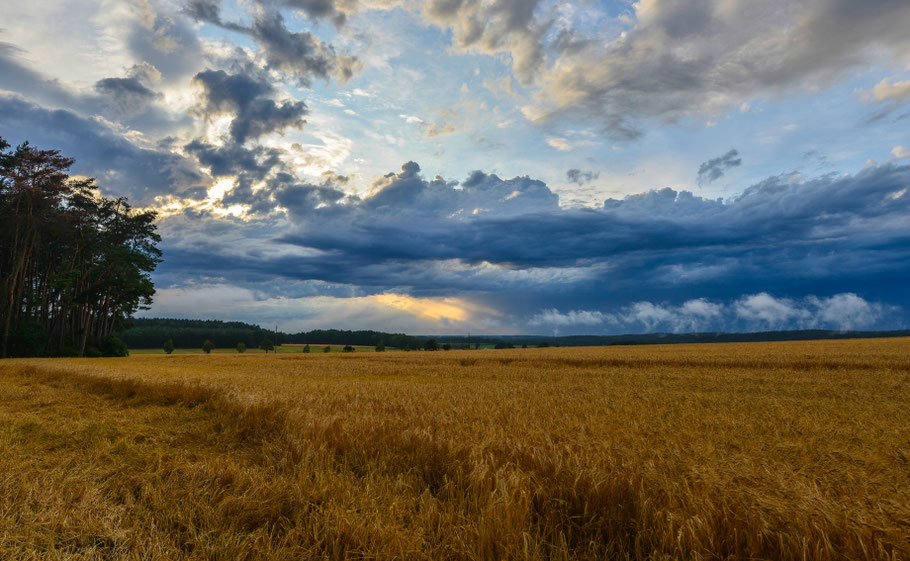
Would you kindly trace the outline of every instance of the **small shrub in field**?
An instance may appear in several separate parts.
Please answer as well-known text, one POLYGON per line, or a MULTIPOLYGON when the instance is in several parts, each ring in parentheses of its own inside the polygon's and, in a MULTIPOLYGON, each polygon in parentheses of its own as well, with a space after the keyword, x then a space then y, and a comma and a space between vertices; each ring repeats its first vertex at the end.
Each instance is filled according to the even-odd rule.
POLYGON ((426 341, 424 345, 424 349, 428 351, 434 351, 438 350, 439 347, 437 341, 434 339, 430 339, 426 341))
POLYGON ((330 353, 331 351, 331 346, 325 346, 323 350, 324 353, 330 353))
POLYGON ((101 340, 100 349, 104 357, 124 357, 130 355, 126 343, 114 335, 108 335, 101 340))
POLYGON ((307 354, 311 352, 310 346, 309 344, 305 344, 302 350, 302 353, 307 353, 307 354))
POLYGON ((385 347, 383 343, 382 342, 378 342, 380 343, 374 348, 375 352, 383 352, 385 351, 385 347))
POLYGON ((203 345, 202 349, 206 354, 210 354, 211 352, 215 347, 214 343, 209 340, 206 340, 203 345))
POLYGON ((166 354, 172 354, 175 349, 175 347, 172 339, 167 339, 164 343, 162 348, 166 354))
POLYGON ((354 352, 355 350, 355 348, 353 346, 349 345, 345 345, 343 348, 343 352, 354 352))
POLYGON ((444 351, 448 351, 452 349, 452 345, 448 343, 446 343, 442 345, 442 348, 444 351))
POLYGON ((244 342, 239 342, 237 345, 236 349, 238 353, 245 353, 247 347, 246 346, 244 342))
POLYGON ((70 358, 73 357, 79 357, 80 355, 79 350, 73 347, 67 347, 63 347, 58 351, 57 356, 70 358))

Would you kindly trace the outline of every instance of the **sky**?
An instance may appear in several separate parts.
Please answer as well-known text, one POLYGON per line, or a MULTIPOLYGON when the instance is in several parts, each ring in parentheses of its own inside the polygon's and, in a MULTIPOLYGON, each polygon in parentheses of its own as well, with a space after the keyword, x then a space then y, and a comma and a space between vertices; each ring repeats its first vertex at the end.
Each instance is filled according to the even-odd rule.
POLYGON ((544 0, 46 0, 36 2, 0 1, 0 136, 14 144, 25 141, 76 158, 73 174, 95 177, 103 193, 158 212, 164 259, 154 274, 155 304, 140 315, 249 321, 290 331, 324 328, 372 329, 420 334, 597 334, 805 329, 898 329, 910 327, 910 7, 906 0, 668 0, 555 2, 544 0))

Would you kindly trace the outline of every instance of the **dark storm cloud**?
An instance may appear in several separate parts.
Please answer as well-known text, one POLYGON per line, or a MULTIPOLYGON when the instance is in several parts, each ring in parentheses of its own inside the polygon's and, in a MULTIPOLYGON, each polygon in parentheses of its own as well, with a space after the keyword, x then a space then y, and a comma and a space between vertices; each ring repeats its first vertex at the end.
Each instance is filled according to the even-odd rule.
POLYGON ((742 162, 738 155, 737 149, 732 149, 723 155, 709 160, 701 164, 698 170, 696 180, 700 186, 712 183, 723 176, 728 169, 740 166, 742 162))
POLYGON ((599 172, 589 171, 583 171, 577 168, 573 168, 566 171, 566 177, 569 182, 582 186, 599 178, 599 172))
MULTIPOLYGON (((611 310, 617 321, 578 325, 581 331, 684 330, 693 325, 737 329, 820 326, 897 326, 903 316, 878 302, 906 304, 905 282, 910 273, 910 239, 905 220, 910 214, 910 166, 889 164, 868 168, 853 176, 827 176, 804 182, 789 176, 771 177, 730 200, 709 200, 685 191, 663 189, 606 201, 601 209, 560 209, 557 198, 543 183, 526 177, 505 179, 475 171, 461 183, 423 177, 417 164, 410 162, 377 181, 370 196, 353 196, 329 178, 324 184, 303 184, 280 172, 250 198, 256 204, 276 204, 285 209, 292 229, 264 221, 258 236, 263 244, 239 261, 231 235, 210 236, 205 217, 194 218, 173 232, 163 270, 173 277, 183 275, 218 277, 241 285, 282 277, 290 283, 319 282, 347 285, 361 293, 404 291, 416 296, 469 295, 476 302, 513 314, 521 322, 542 314, 541 325, 600 316, 570 314, 571 310, 611 310), (190 239, 205 231, 204 243, 190 239)), ((236 225, 250 235, 251 224, 236 225)))
POLYGON ((221 24, 220 10, 221 8, 221 0, 187 0, 184 5, 183 12, 191 18, 197 21, 204 21, 216 24, 221 24))
POLYGON ((296 77, 302 85, 309 85, 311 76, 327 80, 333 76, 343 83, 347 82, 354 74, 359 66, 357 58, 338 55, 332 46, 321 41, 308 31, 298 32, 289 31, 284 24, 283 18, 279 12, 257 15, 254 19, 250 32, 264 52, 269 67, 279 69, 296 77))
POLYGON ((162 98, 161 94, 151 89, 150 85, 160 80, 161 75, 152 65, 145 63, 141 65, 135 65, 130 69, 126 78, 105 78, 95 83, 95 90, 103 95, 111 98, 122 113, 137 113, 145 110, 148 105, 162 98))
POLYGON ((128 196, 134 205, 148 204, 154 196, 169 194, 186 186, 197 185, 204 179, 193 164, 181 156, 168 152, 139 147, 96 120, 87 119, 67 110, 51 110, 40 107, 15 96, 0 96, 0 121, 4 138, 12 142, 30 141, 36 147, 58 149, 64 154, 76 159, 75 172, 97 177, 100 188, 107 194, 128 196))
POLYGON ((256 179, 264 179, 272 170, 280 165, 279 151, 259 146, 255 146, 248 148, 235 143, 228 143, 222 146, 217 146, 206 143, 199 138, 183 146, 185 151, 196 158, 200 164, 210 169, 213 177, 222 177, 236 175, 248 175, 256 179))
POLYGON ((287 128, 303 128, 306 122, 302 117, 308 113, 306 105, 303 101, 286 101, 279 104, 268 96, 275 93, 274 88, 268 81, 258 79, 248 74, 229 74, 222 70, 206 70, 195 75, 193 82, 203 88, 199 107, 206 116, 225 114, 232 115, 230 133, 233 140, 240 144, 267 134, 281 131, 287 128))
POLYGON ((270 97, 276 92, 267 75, 259 69, 242 61, 234 61, 235 68, 232 74, 221 70, 208 70, 198 73, 192 80, 202 89, 197 110, 207 118, 220 115, 230 115, 229 135, 222 144, 216 145, 199 138, 186 144, 183 148, 215 177, 234 177, 234 186, 218 203, 223 206, 246 205, 251 214, 267 214, 276 206, 272 196, 274 181, 269 182, 266 189, 254 190, 253 185, 283 172, 286 167, 282 161, 282 150, 246 142, 268 134, 284 131, 289 128, 303 128, 306 122, 302 117, 309 111, 303 101, 286 101, 279 103, 270 97))
POLYGON ((494 0, 490 1, 470 0, 431 0, 422 6, 424 14, 430 21, 442 27, 451 28, 453 43, 460 49, 483 52, 490 54, 505 52, 510 54, 514 72, 522 83, 530 84, 543 65, 545 56, 543 37, 553 22, 539 20, 534 16, 541 3, 537 0, 494 0))
MULTIPOLYGON (((255 3, 263 7, 272 9, 283 8, 292 9, 313 20, 330 20, 337 26, 343 25, 345 21, 345 14, 339 9, 335 0, 255 0, 255 3)), ((222 0, 186 0, 184 4, 184 12, 195 19, 212 23, 221 23, 220 12, 222 0)), ((351 7, 356 7, 356 1, 347 4, 351 7)))
POLYGON ((312 19, 330 19, 337 25, 342 25, 345 20, 345 14, 338 9, 336 0, 256 0, 263 5, 282 5, 286 7, 298 10, 302 12, 312 19))
POLYGON ((94 88, 100 93, 112 97, 119 106, 125 111, 133 112, 144 108, 149 103, 160 97, 160 94, 150 89, 144 85, 135 77, 129 78, 107 78, 97 81, 94 88))
MULTIPOLYGON (((293 76, 301 86, 308 87, 313 78, 328 80, 333 78, 344 84, 359 70, 361 64, 356 57, 337 54, 333 46, 322 41, 309 31, 293 32, 285 26, 283 15, 276 9, 257 10, 253 13, 251 26, 223 21, 220 15, 220 3, 207 0, 194 0, 186 4, 185 13, 196 20, 213 24, 230 30, 248 35, 256 41, 265 57, 269 69, 279 70, 293 76)), ((319 18, 332 15, 332 3, 299 3, 295 7, 302 9, 309 15, 317 14, 319 18)), ((280 3, 260 2, 264 5, 276 6, 280 3)))

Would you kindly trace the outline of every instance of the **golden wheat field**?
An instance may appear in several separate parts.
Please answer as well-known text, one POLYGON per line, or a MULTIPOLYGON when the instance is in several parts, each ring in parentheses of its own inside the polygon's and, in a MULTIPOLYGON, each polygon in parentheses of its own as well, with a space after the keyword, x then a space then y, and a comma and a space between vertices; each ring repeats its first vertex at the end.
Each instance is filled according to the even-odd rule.
POLYGON ((10 360, 0 363, 0 559, 401 559, 910 559, 910 338, 844 341, 356 354, 134 356, 126 359, 56 359, 10 360))

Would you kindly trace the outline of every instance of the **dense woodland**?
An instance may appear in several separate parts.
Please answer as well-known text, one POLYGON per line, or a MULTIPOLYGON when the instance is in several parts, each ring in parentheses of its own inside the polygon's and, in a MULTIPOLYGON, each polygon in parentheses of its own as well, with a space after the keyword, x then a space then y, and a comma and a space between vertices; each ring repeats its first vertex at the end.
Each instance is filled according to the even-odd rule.
POLYGON ((420 347, 419 338, 399 333, 389 333, 367 330, 350 331, 333 329, 327 330, 316 330, 289 335, 288 342, 336 345, 354 345, 375 346, 381 344, 390 347, 405 349, 416 349, 420 347))
MULTIPOLYGON (((170 339, 176 348, 201 348, 205 341, 210 340, 219 348, 233 348, 242 341, 248 348, 256 348, 264 338, 275 339, 275 332, 255 325, 239 322, 227 322, 212 320, 173 319, 155 318, 135 318, 127 322, 128 329, 122 335, 123 340, 132 348, 160 348, 164 342, 170 339)), ((418 338, 398 333, 386 333, 374 331, 351 331, 332 329, 293 333, 279 332, 277 338, 278 344, 292 343, 304 343, 324 345, 354 345, 375 346, 381 344, 390 347, 417 349, 420 345, 418 338)))
MULTIPOLYGON (((133 318, 126 323, 127 328, 121 336, 130 348, 161 348, 165 341, 171 340, 176 348, 201 348, 206 341, 212 341, 217 348, 234 348, 239 343, 243 343, 250 348, 257 348, 263 339, 274 339, 274 333, 258 326, 240 322, 228 322, 212 320, 169 319, 147 318, 133 318)), ((286 335, 279 333, 279 342, 286 342, 286 335)))
POLYGON ((125 198, 107 198, 100 195, 93 178, 71 177, 68 171, 75 161, 54 150, 40 150, 25 143, 13 149, 0 137, 0 324, 0 356, 45 356, 59 354, 122 354, 126 350, 113 336, 122 326, 123 320, 151 303, 154 289, 150 274, 160 261, 154 211, 134 211, 125 198))

